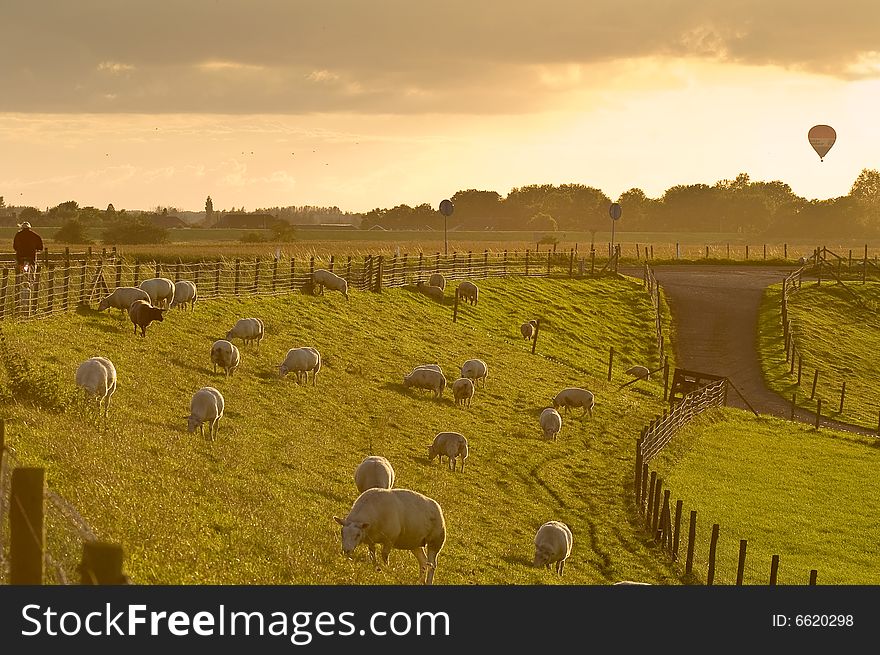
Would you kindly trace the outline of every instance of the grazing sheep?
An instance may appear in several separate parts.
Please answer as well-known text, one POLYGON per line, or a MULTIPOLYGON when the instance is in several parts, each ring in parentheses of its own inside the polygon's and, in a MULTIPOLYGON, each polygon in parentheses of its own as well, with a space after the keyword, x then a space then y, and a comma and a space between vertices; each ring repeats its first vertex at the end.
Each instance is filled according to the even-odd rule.
POLYGON ((393 487, 395 476, 394 471, 390 463, 385 457, 377 456, 368 456, 357 467, 354 475, 355 483, 359 492, 362 493, 368 489, 372 488, 389 489, 393 487))
POLYGON ((452 389, 455 405, 466 405, 470 407, 471 401, 474 395, 475 389, 474 383, 471 379, 462 377, 454 381, 452 385, 452 389))
POLYGON ((86 401, 97 399, 99 413, 103 406, 103 414, 106 418, 109 408, 112 394, 115 392, 117 384, 117 375, 115 367, 109 359, 97 356, 81 362, 77 368, 75 375, 76 385, 84 390, 86 401))
POLYGON ((238 320, 230 330, 226 334, 226 340, 230 341, 234 338, 241 338, 245 345, 255 340, 259 346, 264 334, 264 325, 261 319, 255 318, 244 318, 238 320))
POLYGON ((413 370, 420 369, 420 368, 433 370, 438 372, 442 374, 442 368, 437 364, 424 364, 416 366, 413 370))
POLYGON ((210 357, 216 374, 218 365, 224 370, 227 377, 232 376, 240 363, 240 353, 238 348, 229 341, 220 339, 216 341, 212 344, 210 357))
POLYGON ((108 310, 112 308, 116 308, 126 312, 134 300, 141 300, 150 301, 150 296, 142 289, 135 287, 117 287, 112 293, 101 300, 98 306, 98 311, 108 310))
POLYGON ((556 395, 553 400, 553 409, 564 407, 567 414, 572 407, 580 407, 584 408, 584 414, 588 413, 592 419, 592 413, 595 403, 593 393, 585 389, 579 388, 565 388, 556 395))
POLYGON ((140 327, 142 337, 145 337, 145 329, 151 322, 155 321, 162 322, 165 309, 156 308, 144 300, 135 300, 129 308, 128 313, 134 325, 134 331, 136 335, 138 327, 140 327))
POLYGON ((417 492, 405 489, 382 489, 372 488, 361 493, 344 519, 334 516, 334 520, 342 526, 341 534, 343 553, 349 556, 360 543, 366 543, 373 563, 379 571, 374 547, 381 544, 383 561, 387 564, 392 549, 408 550, 414 554, 420 565, 420 583, 432 585, 438 555, 445 542, 446 536, 445 520, 440 505, 434 500, 417 492))
POLYGON ((459 285, 456 291, 456 295, 473 305, 477 304, 479 292, 476 284, 469 281, 462 281, 459 285))
POLYGON ((486 380, 488 376, 488 366, 483 360, 477 359, 470 359, 463 363, 461 370, 461 377, 471 378, 475 384, 481 380, 485 386, 486 380))
POLYGON ((468 456, 469 452, 467 439, 459 433, 455 432, 441 432, 436 435, 432 444, 428 446, 428 461, 431 462, 435 456, 438 458, 438 462, 442 464, 442 457, 447 456, 450 470, 455 471, 456 467, 456 459, 461 456, 461 471, 463 472, 465 460, 468 456))
POLYGON ((445 291, 446 283, 446 279, 441 273, 435 273, 430 276, 428 281, 428 285, 438 287, 443 291, 445 291))
POLYGON ((419 291, 435 301, 442 302, 444 298, 444 294, 443 289, 437 286, 427 285, 420 281, 416 286, 419 291))
POLYGON ((321 367, 321 357, 318 351, 312 347, 302 347, 300 348, 290 349, 279 368, 279 373, 282 378, 292 371, 296 373, 297 384, 301 384, 303 376, 307 385, 309 377, 308 372, 312 371, 312 378, 313 386, 316 386, 317 375, 321 367))
POLYGON ((537 320, 533 319, 521 325, 521 334, 523 335, 524 339, 529 340, 533 339, 538 324, 537 320))
POLYGON ((324 289, 325 287, 333 291, 340 291, 348 301, 348 286, 347 282, 344 278, 340 277, 328 270, 324 269, 315 270, 312 278, 313 284, 320 288, 320 294, 324 296, 324 289))
POLYGON ((535 548, 534 567, 545 567, 549 569, 551 563, 555 563, 555 571, 562 577, 566 559, 570 556, 573 540, 572 533, 568 526, 561 522, 553 520, 545 523, 538 529, 534 541, 535 548))
POLYGON ((175 283, 174 288, 174 294, 173 301, 170 303, 169 308, 179 307, 185 310, 187 302, 189 304, 189 310, 193 309, 194 303, 197 299, 197 289, 194 282, 186 280, 182 280, 175 283))
POLYGON ((648 380, 650 373, 649 369, 643 366, 639 365, 634 365, 625 371, 625 374, 629 375, 635 377, 633 378, 648 380))
POLYGON ((219 422, 223 415, 225 404, 223 396, 215 387, 203 387, 194 393, 191 400, 191 412, 188 418, 188 433, 193 433, 198 426, 201 436, 204 437, 204 423, 209 423, 209 436, 213 442, 219 430, 219 422))
POLYGON ((446 379, 441 372, 427 368, 417 368, 403 379, 403 386, 406 388, 414 387, 418 389, 426 389, 431 390, 436 398, 441 398, 446 386, 446 379))
POLYGON ((562 418, 556 409, 552 408, 547 408, 542 411, 540 418, 540 424, 544 434, 545 439, 549 439, 556 440, 562 426, 562 418))
POLYGON ((173 281, 167 278, 161 278, 157 277, 144 280, 139 286, 143 290, 149 295, 150 302, 153 306, 158 307, 162 305, 166 308, 174 301, 175 285, 173 281))

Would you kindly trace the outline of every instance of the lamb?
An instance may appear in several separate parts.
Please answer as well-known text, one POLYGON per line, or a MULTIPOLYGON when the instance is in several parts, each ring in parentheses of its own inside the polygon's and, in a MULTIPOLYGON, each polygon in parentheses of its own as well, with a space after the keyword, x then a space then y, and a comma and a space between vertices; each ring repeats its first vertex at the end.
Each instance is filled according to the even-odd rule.
POLYGON ((105 357, 95 356, 79 364, 75 374, 76 385, 84 390, 85 397, 87 402, 91 399, 97 399, 99 413, 103 404, 103 414, 106 418, 109 409, 111 398, 117 387, 117 373, 115 367, 111 361, 105 357))
POLYGON ((174 301, 175 286, 174 282, 167 278, 156 277, 144 280, 140 283, 140 288, 148 294, 150 299, 150 304, 157 307, 164 303, 165 309, 174 301))
POLYGON ((382 546, 382 558, 387 565, 391 549, 408 550, 414 554, 420 566, 420 582, 428 585, 432 584, 437 564, 438 555, 446 540, 446 527, 442 509, 436 501, 417 492, 405 489, 382 489, 372 488, 361 493, 344 519, 334 516, 334 520, 342 526, 341 533, 343 553, 349 556, 360 543, 367 543, 371 560, 379 571, 375 550, 377 544, 382 546))
POLYGON ((313 386, 316 386, 317 375, 321 367, 321 357, 319 352, 313 347, 302 347, 300 348, 290 349, 279 368, 279 374, 282 378, 292 371, 296 373, 297 384, 301 384, 303 376, 307 385, 309 377, 308 372, 312 371, 312 378, 313 386))
POLYGON ((414 387, 420 389, 426 389, 431 390, 436 398, 441 398, 446 386, 446 379, 441 372, 427 368, 417 368, 403 379, 403 386, 406 388, 414 387))
POLYGON ((464 362, 461 369, 461 377, 471 378, 475 384, 481 380, 482 380, 485 387, 486 380, 488 376, 488 365, 483 360, 477 359, 471 359, 464 362))
POLYGON ((544 434, 545 439, 551 439, 555 441, 557 439, 557 435, 560 431, 562 426, 562 418, 556 409, 548 407, 542 411, 540 418, 540 424, 544 434))
POLYGON ((634 365, 625 371, 626 374, 635 377, 633 378, 648 380, 650 373, 649 369, 643 366, 639 365, 634 365))
POLYGON ((230 330, 226 334, 225 339, 231 342, 233 338, 241 338, 245 345, 255 340, 259 346, 264 335, 264 325, 261 319, 255 318, 244 318, 238 320, 230 330))
POLYGON ((345 297, 349 301, 348 292, 348 287, 347 282, 344 278, 340 277, 328 270, 324 269, 315 270, 312 278, 313 284, 319 286, 321 295, 324 295, 324 289, 325 287, 333 291, 340 291, 345 297))
POLYGON ((210 356, 214 369, 214 373, 216 373, 218 364, 224 370, 227 377, 232 376, 237 368, 240 364, 240 353, 238 348, 229 341, 220 339, 214 342, 211 348, 210 356))
POLYGON ((521 325, 521 334, 523 335, 524 339, 529 340, 533 339, 538 324, 537 320, 533 319, 521 325))
POLYGON ((455 405, 467 406, 470 407, 471 401, 474 395, 475 389, 473 381, 471 379, 462 377, 454 381, 452 385, 452 389, 455 405))
POLYGON ((441 432, 436 435, 432 443, 428 448, 428 461, 432 462, 434 457, 438 457, 438 462, 442 464, 442 457, 447 456, 450 470, 456 471, 456 459, 461 456, 461 470, 463 473, 465 460, 468 456, 469 452, 467 439, 459 433, 455 432, 441 432))
POLYGON ((446 285, 446 279, 441 273, 435 273, 430 276, 428 281, 428 285, 438 287, 444 292, 446 285))
POLYGON ((473 305, 477 304, 479 292, 477 285, 469 281, 462 281, 459 285, 456 291, 457 296, 473 305))
POLYGON ((545 523, 538 529, 534 541, 535 549, 534 566, 550 568, 550 564, 555 563, 555 572, 562 576, 566 559, 570 556, 573 542, 572 532, 568 526, 558 521, 552 520, 545 523))
POLYGON ((197 298, 197 289, 194 282, 186 280, 182 280, 174 283, 174 292, 173 301, 170 303, 169 308, 178 307, 185 310, 188 302, 191 311, 197 298))
POLYGON ((355 483, 359 492, 362 493, 368 489, 372 488, 389 489, 393 487, 395 476, 394 471, 390 463, 385 457, 377 456, 368 456, 357 467, 354 475, 355 483))
POLYGON ((154 321, 162 322, 164 320, 163 315, 164 309, 157 308, 153 306, 145 300, 135 300, 129 308, 128 313, 134 325, 134 331, 136 335, 139 326, 141 330, 141 336, 145 338, 145 330, 147 326, 154 321))
POLYGON ((416 286, 420 292, 432 299, 439 302, 442 302, 444 298, 444 293, 442 288, 438 286, 426 285, 420 281, 416 286))
POLYGON ((592 419, 592 413, 595 403, 593 393, 583 388, 565 388, 556 395, 553 400, 553 409, 564 407, 567 414, 572 407, 583 407, 586 415, 588 412, 592 419))
POLYGON ((150 301, 150 296, 142 289, 135 287, 117 287, 113 292, 101 300, 98 306, 98 311, 108 310, 112 308, 116 308, 126 312, 134 300, 141 300, 150 301))
POLYGON ((191 412, 188 418, 188 433, 193 433, 198 426, 201 436, 204 437, 204 423, 209 423, 209 436, 213 442, 219 430, 219 422, 223 415, 225 404, 222 394, 215 388, 208 386, 200 389, 194 393, 191 399, 191 412))

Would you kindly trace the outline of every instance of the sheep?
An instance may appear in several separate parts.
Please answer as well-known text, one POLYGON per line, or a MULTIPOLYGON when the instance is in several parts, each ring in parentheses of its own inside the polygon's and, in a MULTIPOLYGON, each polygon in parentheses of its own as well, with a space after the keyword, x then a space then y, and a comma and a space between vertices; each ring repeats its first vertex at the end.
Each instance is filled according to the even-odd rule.
POLYGON ((572 532, 568 526, 558 521, 552 520, 545 523, 538 529, 534 541, 535 549, 534 566, 550 568, 550 564, 555 563, 555 572, 562 576, 566 559, 570 556, 573 542, 572 532))
POLYGON ((417 368, 403 379, 403 386, 406 388, 414 387, 420 389, 427 389, 431 390, 436 398, 441 398, 446 386, 446 379, 442 373, 433 369, 423 368, 417 368))
POLYGON ((486 380, 488 376, 488 366, 485 361, 478 359, 472 359, 465 361, 461 368, 461 377, 471 378, 475 384, 481 380, 485 386, 486 380))
POLYGON ((325 287, 333 291, 340 291, 345 297, 349 301, 348 292, 348 286, 347 282, 344 278, 340 277, 328 270, 324 269, 319 269, 314 271, 312 282, 320 288, 320 294, 324 296, 324 289, 325 287))
POLYGON ((521 325, 521 333, 525 340, 529 340, 533 339, 538 324, 537 320, 533 319, 521 325))
POLYGON ((585 389, 579 388, 565 388, 555 396, 552 403, 555 410, 564 407, 567 414, 572 407, 583 407, 586 415, 588 412, 591 418, 595 403, 593 393, 585 389))
POLYGON ((312 378, 313 386, 316 386, 317 375, 321 367, 321 357, 319 352, 313 347, 302 347, 300 348, 290 349, 287 353, 285 358, 279 368, 279 374, 282 378, 292 371, 296 373, 297 384, 301 384, 303 376, 307 385, 309 377, 308 372, 312 371, 312 378))
POLYGON ((360 494, 371 488, 389 489, 393 487, 395 476, 394 471, 390 463, 385 457, 377 456, 368 456, 357 467, 354 475, 355 483, 360 494))
POLYGON ((468 378, 461 377, 454 381, 452 385, 452 389, 455 405, 467 406, 470 407, 471 401, 474 395, 475 389, 473 381, 468 378))
POLYGON ((136 335, 139 326, 141 330, 141 336, 145 338, 145 329, 151 322, 156 321, 161 322, 164 320, 163 315, 164 309, 157 308, 153 306, 145 300, 135 300, 129 308, 128 313, 134 325, 134 332, 136 335))
POLYGON ((540 418, 540 424, 544 434, 545 439, 551 439, 555 441, 557 438, 557 434, 561 431, 562 423, 562 418, 556 409, 548 407, 542 411, 540 418))
POLYGON ((435 273, 430 276, 428 281, 428 285, 438 287, 443 291, 445 291, 446 283, 446 279, 441 273, 435 273))
POLYGON ((646 380, 649 379, 650 372, 648 368, 640 365, 634 365, 625 371, 625 374, 632 376, 638 379, 642 379, 646 380))
POLYGON ((427 285, 420 281, 416 286, 419 291, 430 298, 438 302, 442 302, 444 298, 444 294, 443 289, 437 286, 427 285))
POLYGON ((432 585, 438 556, 446 540, 446 528, 444 516, 440 505, 434 500, 417 492, 405 489, 382 489, 372 488, 361 493, 344 519, 337 516, 332 517, 341 527, 341 537, 343 552, 348 557, 360 543, 366 543, 374 566, 379 570, 375 551, 376 545, 381 545, 383 561, 387 564, 392 549, 408 550, 414 554, 420 566, 420 583, 432 585))
POLYGON ((201 436, 204 437, 204 423, 209 423, 209 436, 213 442, 219 430, 219 422, 223 415, 225 404, 223 396, 216 388, 208 386, 200 389, 194 393, 191 399, 191 414, 187 416, 189 433, 193 433, 198 426, 201 436))
POLYGON ((170 303, 169 308, 179 307, 185 310, 187 302, 189 304, 189 310, 193 309, 194 303, 197 299, 197 289, 194 282, 186 280, 182 280, 174 283, 174 292, 173 301, 170 303))
POLYGON ((226 334, 225 339, 231 342, 233 338, 241 338, 245 345, 255 340, 259 346, 264 335, 264 325, 261 319, 255 318, 244 318, 236 321, 233 327, 226 334))
POLYGON ((479 292, 476 284, 469 281, 462 281, 459 285, 456 291, 457 296, 473 305, 477 304, 479 292))
POLYGON ((419 369, 421 368, 433 370, 438 372, 442 374, 442 368, 437 364, 424 364, 416 366, 413 370, 419 369))
POLYGON ((428 446, 428 461, 432 462, 434 457, 438 457, 438 462, 442 464, 442 456, 448 457, 448 465, 451 471, 456 471, 456 458, 461 457, 461 471, 463 472, 466 458, 468 457, 469 452, 467 439, 459 433, 455 432, 441 432, 436 435, 432 444, 428 446))
POLYGON ((145 291, 137 287, 117 287, 113 292, 101 300, 98 306, 98 311, 108 310, 112 308, 116 308, 126 312, 134 300, 141 300, 150 301, 150 295, 145 291))
POLYGON ((96 356, 80 363, 76 370, 75 377, 76 385, 84 390, 86 401, 97 399, 99 413, 103 406, 103 414, 106 418, 109 409, 111 398, 117 387, 117 373, 114 365, 108 358, 96 356))
POLYGON ((240 364, 240 353, 238 348, 229 341, 221 339, 214 342, 211 348, 210 356, 214 369, 214 373, 216 373, 218 364, 224 370, 227 377, 232 376, 237 368, 240 364))
POLYGON ((139 286, 149 295, 151 305, 158 307, 163 302, 166 309, 174 301, 175 285, 173 281, 167 278, 157 277, 143 280, 139 286))

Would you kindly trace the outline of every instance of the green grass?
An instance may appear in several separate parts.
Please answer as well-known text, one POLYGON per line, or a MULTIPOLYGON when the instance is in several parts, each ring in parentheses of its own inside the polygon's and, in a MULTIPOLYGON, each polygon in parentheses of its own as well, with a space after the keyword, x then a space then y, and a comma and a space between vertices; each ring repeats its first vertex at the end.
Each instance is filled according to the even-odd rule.
MULTIPOLYGON (((661 409, 662 387, 654 380, 618 390, 628 364, 652 362, 653 324, 651 306, 639 283, 625 279, 588 280, 483 279, 478 306, 461 306, 458 323, 451 323, 452 308, 402 288, 376 294, 354 292, 349 303, 337 294, 198 302, 194 313, 171 311, 164 322, 149 326, 146 339, 135 337, 128 318, 87 311, 26 324, 4 324, 7 370, 0 375, 2 410, 10 419, 6 437, 25 464, 46 466, 49 485, 72 502, 101 538, 124 545, 127 571, 136 583, 410 584, 417 581, 416 561, 410 553, 394 552, 390 567, 376 573, 361 546, 352 562, 342 556, 339 531, 331 516, 346 514, 357 495, 352 472, 366 454, 382 454, 393 462, 398 486, 421 491, 442 503, 448 526, 448 541, 439 558, 437 584, 604 584, 624 578, 671 584, 678 580, 631 524, 630 492, 634 440, 643 424, 661 409), (448 390, 441 402, 402 387, 401 378, 416 363, 439 362, 451 381, 461 363, 474 356, 489 362, 489 378, 467 411, 454 407, 448 390), (120 373, 108 424, 95 424, 71 398, 75 368, 81 360, 98 353, 110 357, 120 373), (261 346, 242 347, 242 366, 231 380, 210 372, 209 345, 242 316, 261 316, 267 333, 261 346), (574 549, 562 579, 530 567, 535 529, 550 518, 564 521, 574 528, 574 549), (542 441, 537 417, 559 388, 580 385, 596 392, 594 419, 566 416, 558 442, 542 441), (218 387, 226 398, 226 411, 216 443, 185 432, 190 395, 205 384, 218 387), (442 430, 461 431, 470 441, 470 457, 464 475, 427 463, 424 450, 435 434, 442 430), (325 360, 317 387, 298 387, 292 379, 278 379, 277 368, 288 348, 313 344, 325 360), (519 333, 519 325, 532 317, 543 321, 535 357, 519 333), (607 383, 607 351, 615 346, 616 378, 607 383)), ((74 558, 78 542, 53 524, 49 533, 56 557, 63 548, 74 558)))
POLYGON ((676 436, 655 464, 665 488, 671 489, 672 508, 676 499, 684 500, 683 531, 686 540, 689 510, 699 511, 695 555, 695 569, 705 581, 712 524, 720 524, 715 583, 732 584, 736 579, 740 538, 748 540, 744 581, 747 585, 768 583, 772 554, 780 555, 778 584, 808 584, 810 569, 818 569, 818 584, 880 584, 880 562, 877 557, 880 528, 876 519, 880 508, 880 497, 877 493, 877 471, 880 464, 880 448, 874 439, 830 432, 771 418, 757 419, 739 410, 720 410, 702 415, 676 436))
MULTIPOLYGON (((859 306, 843 288, 833 283, 817 284, 805 281, 802 288, 789 297, 789 314, 797 335, 796 345, 803 358, 801 386, 797 387, 797 363, 794 374, 789 373, 790 364, 786 364, 780 317, 781 285, 774 285, 765 292, 760 311, 759 346, 765 378, 771 388, 789 398, 797 391, 799 404, 815 411, 816 402, 810 400, 814 371, 820 370, 815 399, 822 399, 822 415, 876 429, 880 404, 877 374, 880 369, 880 318, 876 311, 859 306), (847 386, 843 413, 839 411, 841 387, 845 379, 847 386)), ((848 286, 866 302, 875 307, 880 299, 880 283, 870 282, 864 285, 852 282, 848 286)))

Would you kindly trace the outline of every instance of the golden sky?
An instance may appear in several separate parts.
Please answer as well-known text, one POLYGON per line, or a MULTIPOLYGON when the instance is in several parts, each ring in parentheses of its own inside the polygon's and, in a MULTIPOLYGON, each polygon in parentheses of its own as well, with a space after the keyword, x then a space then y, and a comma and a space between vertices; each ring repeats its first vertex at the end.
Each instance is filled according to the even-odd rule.
POLYGON ((1 0, 0 9, 0 193, 10 203, 47 207, 73 198, 84 205, 148 208, 163 204, 198 211, 209 194, 217 208, 331 204, 352 212, 401 204, 437 203, 462 188, 492 189, 505 196, 512 187, 536 183, 579 183, 598 187, 614 198, 633 186, 656 198, 672 184, 710 183, 746 172, 755 180, 782 180, 806 198, 844 195, 862 168, 880 168, 880 1, 677 0, 410 1, 132 0, 1 0), (838 139, 822 164, 808 143, 807 130, 816 123, 833 125, 838 139))

